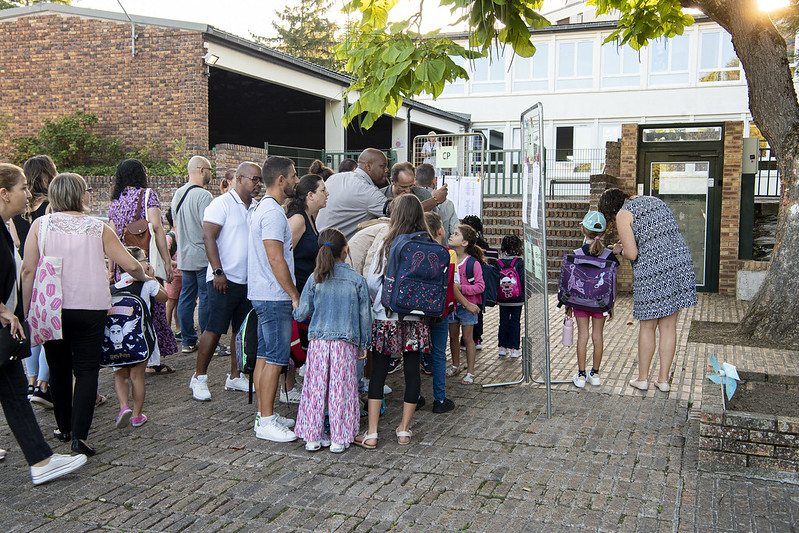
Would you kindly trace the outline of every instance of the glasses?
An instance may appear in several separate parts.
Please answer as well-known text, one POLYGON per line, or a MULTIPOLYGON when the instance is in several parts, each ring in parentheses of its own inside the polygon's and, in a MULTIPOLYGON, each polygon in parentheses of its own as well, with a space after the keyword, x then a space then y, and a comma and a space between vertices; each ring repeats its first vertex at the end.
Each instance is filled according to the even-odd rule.
POLYGON ((197 167, 201 170, 206 170, 211 171, 214 170, 210 167, 197 167))
POLYGON ((262 183, 262 177, 260 176, 254 176, 240 175, 241 179, 242 178, 250 179, 254 184, 262 183))
POLYGON ((86 192, 91 194, 92 192, 93 194, 93 188, 91 187, 87 187, 86 190, 86 192))

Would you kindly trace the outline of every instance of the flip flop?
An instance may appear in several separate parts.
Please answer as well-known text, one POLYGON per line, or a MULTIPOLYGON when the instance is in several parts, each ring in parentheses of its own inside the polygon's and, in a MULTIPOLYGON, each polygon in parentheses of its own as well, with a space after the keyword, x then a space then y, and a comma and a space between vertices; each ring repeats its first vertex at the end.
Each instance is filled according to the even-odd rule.
POLYGON ((146 368, 145 373, 149 375, 170 374, 175 373, 175 370, 171 367, 165 364, 163 365, 154 365, 146 368))
POLYGON ((376 432, 371 434, 366 433, 362 435, 356 436, 354 443, 358 446, 368 449, 375 449, 377 444, 370 445, 365 443, 368 440, 373 440, 377 441, 378 437, 378 433, 376 432))
POLYGON ((106 403, 107 399, 104 395, 100 394, 97 394, 96 398, 95 407, 98 407, 106 403))

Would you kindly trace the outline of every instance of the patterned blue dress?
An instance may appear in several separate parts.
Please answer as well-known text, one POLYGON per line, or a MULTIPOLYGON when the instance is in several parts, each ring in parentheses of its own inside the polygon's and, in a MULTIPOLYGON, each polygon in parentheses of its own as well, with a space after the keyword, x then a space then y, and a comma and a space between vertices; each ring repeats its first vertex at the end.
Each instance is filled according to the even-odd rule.
POLYGON ((680 231, 674 214, 664 202, 658 198, 650 196, 640 196, 625 203, 623 208, 633 214, 632 228, 638 248, 638 257, 633 263, 633 284, 634 302, 633 317, 638 320, 647 320, 665 317, 679 310, 695 306, 697 302, 695 271, 690 251, 680 231))

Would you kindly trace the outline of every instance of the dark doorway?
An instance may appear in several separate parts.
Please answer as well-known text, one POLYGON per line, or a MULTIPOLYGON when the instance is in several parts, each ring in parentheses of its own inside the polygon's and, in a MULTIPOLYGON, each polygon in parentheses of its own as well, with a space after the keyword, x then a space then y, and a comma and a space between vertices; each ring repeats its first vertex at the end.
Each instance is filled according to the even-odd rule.
POLYGON ((209 142, 211 147, 221 143, 229 143, 263 148, 264 143, 305 148, 323 149, 325 145, 325 100, 293 89, 220 69, 211 67, 209 85, 209 142))
POLYGON ((360 128, 360 122, 357 118, 347 127, 346 138, 346 151, 360 151, 370 147, 384 150, 392 147, 392 117, 383 114, 368 130, 360 128))

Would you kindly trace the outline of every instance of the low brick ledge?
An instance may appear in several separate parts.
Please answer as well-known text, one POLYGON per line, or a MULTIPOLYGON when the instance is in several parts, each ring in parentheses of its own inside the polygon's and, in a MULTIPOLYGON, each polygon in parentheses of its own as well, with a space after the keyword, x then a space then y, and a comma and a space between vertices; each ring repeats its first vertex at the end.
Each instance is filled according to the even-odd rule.
MULTIPOLYGON (((720 386, 705 378, 703 385, 699 440, 699 464, 708 469, 739 470, 743 468, 748 472, 759 471, 766 477, 772 477, 774 470, 784 474, 779 476, 799 483, 799 417, 794 417, 728 410, 723 412, 720 386)), ((741 379, 740 387, 744 387, 746 382, 766 382, 792 388, 799 387, 799 376, 769 375, 762 373, 739 371, 741 379)))

